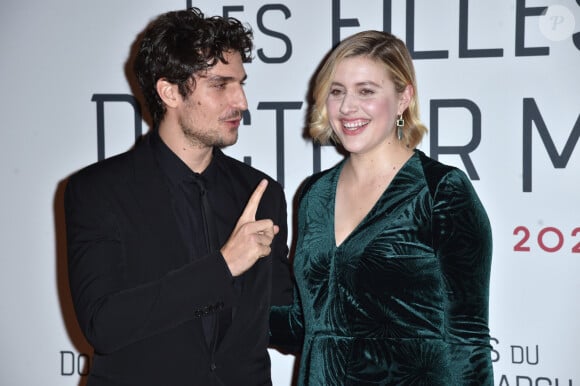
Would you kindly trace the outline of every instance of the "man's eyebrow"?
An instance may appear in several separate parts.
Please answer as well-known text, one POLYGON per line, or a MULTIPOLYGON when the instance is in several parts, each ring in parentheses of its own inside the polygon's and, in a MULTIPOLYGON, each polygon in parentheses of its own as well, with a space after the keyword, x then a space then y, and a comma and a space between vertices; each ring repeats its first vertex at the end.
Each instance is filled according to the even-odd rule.
MULTIPOLYGON (((209 82, 216 83, 224 83, 235 82, 236 78, 232 76, 212 75, 208 75, 204 76, 199 76, 207 78, 209 82)), ((247 73, 241 80, 241 82, 244 82, 247 78, 247 73)))

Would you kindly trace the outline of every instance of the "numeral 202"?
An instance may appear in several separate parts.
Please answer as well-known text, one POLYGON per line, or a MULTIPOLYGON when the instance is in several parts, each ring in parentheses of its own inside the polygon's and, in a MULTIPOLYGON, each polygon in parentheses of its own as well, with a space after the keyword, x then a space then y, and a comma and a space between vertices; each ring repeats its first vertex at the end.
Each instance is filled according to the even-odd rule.
MULTIPOLYGON (((560 251, 564 245, 565 237, 563 233, 558 228, 552 227, 545 227, 540 230, 537 235, 537 245, 543 250, 551 253, 560 251), (555 245, 547 245, 545 239, 548 234, 551 237, 555 236, 556 241, 555 245)), ((518 226, 514 229, 513 234, 522 238, 514 245, 514 251, 519 252, 528 252, 531 250, 530 243, 531 232, 526 226, 518 226)), ((571 249, 571 253, 580 253, 580 240, 571 249)), ((576 227, 571 231, 571 236, 575 237, 580 234, 580 227, 576 227)))

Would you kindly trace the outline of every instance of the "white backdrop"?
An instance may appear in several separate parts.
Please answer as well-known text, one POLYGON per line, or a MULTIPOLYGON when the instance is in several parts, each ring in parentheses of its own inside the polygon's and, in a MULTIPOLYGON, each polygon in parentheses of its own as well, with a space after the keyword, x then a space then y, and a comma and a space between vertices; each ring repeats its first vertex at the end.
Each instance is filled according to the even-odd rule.
MULTIPOLYGON (((255 61, 246 67, 250 119, 240 128, 240 141, 225 152, 239 159, 246 159, 283 183, 290 204, 301 181, 315 170, 332 166, 341 158, 330 146, 316 151, 303 137, 308 83, 323 56, 337 39, 365 29, 387 29, 405 40, 414 54, 423 120, 431 130, 419 148, 442 161, 468 171, 492 221, 494 241, 490 313, 496 385, 574 385, 580 383, 580 279, 580 221, 578 211, 580 180, 580 31, 580 2, 572 0, 392 0, 280 0, 272 3, 262 0, 206 0, 193 2, 208 14, 229 13, 252 26, 255 32, 255 61)), ((186 0, 72 1, 4 0, 0 6, 0 61, 2 137, 0 144, 1 215, 0 220, 0 384, 9 386, 32 385, 83 385, 91 353, 73 318, 66 280, 62 198, 63 181, 74 171, 98 159, 98 102, 132 94, 124 69, 131 45, 150 19, 161 12, 187 7, 186 0)), ((134 109, 129 102, 102 102, 103 154, 107 157, 130 148, 135 139, 134 109)), ((290 385, 294 358, 272 351, 274 385, 290 385)))

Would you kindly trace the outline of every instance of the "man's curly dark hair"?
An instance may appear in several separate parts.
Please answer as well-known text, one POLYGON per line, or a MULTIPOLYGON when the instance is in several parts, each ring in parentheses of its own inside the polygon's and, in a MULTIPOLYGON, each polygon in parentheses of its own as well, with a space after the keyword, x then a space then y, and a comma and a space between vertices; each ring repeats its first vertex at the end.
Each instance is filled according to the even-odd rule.
POLYGON ((194 74, 208 69, 214 66, 218 60, 227 64, 223 54, 228 51, 239 52, 244 63, 251 63, 252 40, 253 36, 251 28, 245 26, 235 18, 225 18, 217 16, 207 17, 197 8, 194 7, 186 10, 174 11, 160 15, 149 24, 145 30, 134 62, 134 70, 146 102, 152 116, 154 125, 158 126, 165 114, 165 107, 156 90, 156 84, 159 79, 164 78, 168 81, 177 85, 182 96, 187 97, 195 86, 194 74))

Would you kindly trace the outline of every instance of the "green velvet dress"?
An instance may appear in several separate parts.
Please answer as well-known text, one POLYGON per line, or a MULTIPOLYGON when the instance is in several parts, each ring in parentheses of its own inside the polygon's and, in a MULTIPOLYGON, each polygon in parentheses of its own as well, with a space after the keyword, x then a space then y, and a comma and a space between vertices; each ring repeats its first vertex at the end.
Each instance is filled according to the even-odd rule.
POLYGON ((494 385, 488 321, 489 280, 492 248, 490 224, 486 213, 469 180, 463 172, 430 159, 418 150, 402 168, 365 218, 338 247, 334 241, 334 210, 336 186, 344 161, 333 168, 314 176, 302 196, 299 207, 297 244, 294 265, 297 286, 293 305, 273 307, 271 313, 271 342, 280 347, 302 344, 298 385, 317 385, 494 385))

